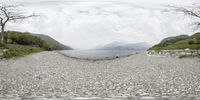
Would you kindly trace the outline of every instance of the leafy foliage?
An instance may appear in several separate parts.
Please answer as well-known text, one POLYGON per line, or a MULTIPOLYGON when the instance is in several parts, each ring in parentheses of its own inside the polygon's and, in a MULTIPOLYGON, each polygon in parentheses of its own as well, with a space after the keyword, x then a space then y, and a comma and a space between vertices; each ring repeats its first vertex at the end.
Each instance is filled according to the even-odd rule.
POLYGON ((38 37, 47 42, 50 44, 51 44, 51 45, 54 51, 55 50, 72 50, 72 48, 68 46, 64 45, 60 43, 54 39, 47 35, 41 34, 33 34, 33 35, 38 37))
POLYGON ((196 33, 195 34, 191 36, 191 38, 195 39, 196 43, 199 44, 200 44, 200 32, 196 33))
POLYGON ((37 47, 26 46, 22 45, 14 44, 8 44, 4 45, 4 47, 6 50, 3 55, 3 57, 9 59, 7 58, 20 57, 25 56, 25 55, 38 52, 45 50, 44 49, 37 47))
POLYGON ((47 42, 38 37, 26 32, 25 33, 12 31, 9 31, 5 32, 5 35, 4 44, 0 44, 0 49, 4 50, 3 51, 3 58, 8 58, 19 57, 27 55, 33 53, 40 52, 46 50, 53 50, 52 46, 47 42))
POLYGON ((182 49, 187 49, 185 48, 194 49, 200 49, 200 33, 196 33, 190 37, 183 40, 182 39, 175 42, 171 44, 167 45, 163 45, 160 43, 156 45, 149 49, 152 50, 167 50, 182 49))
POLYGON ((44 48, 42 49, 48 50, 52 50, 52 46, 48 43, 40 38, 36 36, 31 35, 31 34, 26 32, 26 33, 17 32, 13 31, 8 31, 6 32, 5 33, 5 43, 8 44, 15 44, 26 45, 30 46, 44 48))
POLYGON ((187 35, 179 35, 181 36, 170 37, 163 39, 160 43, 160 45, 165 46, 175 43, 178 41, 188 39, 190 37, 187 35))

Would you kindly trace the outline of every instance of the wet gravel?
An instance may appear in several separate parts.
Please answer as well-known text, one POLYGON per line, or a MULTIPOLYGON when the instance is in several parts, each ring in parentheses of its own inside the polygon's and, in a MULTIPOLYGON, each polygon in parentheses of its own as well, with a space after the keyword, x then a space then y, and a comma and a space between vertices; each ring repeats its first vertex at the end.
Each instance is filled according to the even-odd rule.
MULTIPOLYGON (((124 98, 147 97, 158 97, 183 98, 187 98, 182 100, 192 100, 200 97, 200 59, 196 58, 187 58, 183 59, 175 58, 164 58, 152 56, 148 56, 144 54, 139 54, 131 56, 125 58, 121 58, 112 60, 96 61, 92 61, 69 58, 62 55, 56 52, 44 52, 32 55, 22 58, 7 60, 0 61, 0 100, 12 98, 20 99, 25 98, 29 100, 28 98, 33 98, 30 100, 44 100, 39 97, 52 98, 60 98, 60 100, 74 100, 66 97, 99 97, 106 98, 117 97, 124 98)), ((132 100, 158 100, 156 99, 144 99, 138 98, 132 100)), ((178 100, 176 99, 170 99, 173 100, 178 100)))

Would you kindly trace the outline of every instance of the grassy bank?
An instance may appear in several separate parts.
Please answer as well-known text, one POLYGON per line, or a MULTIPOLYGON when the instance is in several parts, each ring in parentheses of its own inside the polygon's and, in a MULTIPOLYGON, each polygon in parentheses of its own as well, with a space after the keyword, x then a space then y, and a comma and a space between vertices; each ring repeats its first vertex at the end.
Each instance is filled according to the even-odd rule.
POLYGON ((3 58, 10 59, 8 58, 18 57, 22 57, 26 55, 39 52, 44 51, 44 49, 37 47, 28 46, 16 44, 4 44, 6 45, 2 45, 1 48, 3 48, 5 50, 3 54, 3 58))
POLYGON ((200 50, 200 33, 195 33, 195 34, 185 39, 181 40, 173 41, 177 38, 178 39, 177 37, 172 37, 170 40, 169 37, 167 41, 162 43, 162 40, 161 43, 158 44, 149 49, 150 50, 170 50, 185 49, 200 50))
POLYGON ((7 59, 10 58, 16 57, 20 57, 30 54, 43 51, 47 50, 45 51, 53 50, 52 45, 50 44, 46 41, 38 37, 26 32, 25 33, 12 31, 8 31, 6 32, 5 33, 5 37, 4 44, 1 44, 0 46, 0 50, 1 54, 0 56, 7 59))

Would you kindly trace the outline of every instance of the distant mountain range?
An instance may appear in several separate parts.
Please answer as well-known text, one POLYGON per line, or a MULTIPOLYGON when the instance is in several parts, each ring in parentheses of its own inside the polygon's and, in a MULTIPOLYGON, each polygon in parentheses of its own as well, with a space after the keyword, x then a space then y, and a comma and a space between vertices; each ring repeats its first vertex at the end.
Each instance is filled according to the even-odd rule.
POLYGON ((72 50, 72 48, 68 46, 64 45, 60 43, 54 39, 47 35, 39 34, 33 34, 33 35, 38 37, 41 38, 41 39, 46 41, 52 45, 55 50, 72 50))
POLYGON ((147 43, 143 42, 139 43, 132 43, 120 42, 116 41, 111 43, 110 43, 106 45, 95 48, 97 50, 146 50, 151 47, 151 45, 147 43))

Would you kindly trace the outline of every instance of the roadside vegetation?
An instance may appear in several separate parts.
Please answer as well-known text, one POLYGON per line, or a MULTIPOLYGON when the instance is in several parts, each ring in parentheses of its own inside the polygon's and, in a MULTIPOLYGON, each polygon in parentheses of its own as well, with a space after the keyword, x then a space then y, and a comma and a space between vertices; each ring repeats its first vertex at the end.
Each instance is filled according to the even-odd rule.
POLYGON ((9 44, 17 44, 26 45, 30 46, 43 48, 45 50, 51 50, 53 49, 51 45, 45 41, 38 37, 31 34, 32 33, 25 32, 25 33, 13 31, 9 31, 5 32, 5 39, 4 43, 9 44))
POLYGON ((4 44, 2 44, 0 45, 0 49, 1 49, 3 53, 2 57, 4 58, 8 58, 19 57, 34 53, 44 51, 48 51, 53 50, 52 46, 50 44, 38 37, 26 32, 24 33, 12 31, 8 31, 4 33, 6 34, 5 35, 4 44))
POLYGON ((38 47, 34 47, 22 45, 14 44, 6 44, 4 47, 6 51, 4 52, 3 57, 3 58, 7 58, 20 57, 30 54, 40 52, 45 50, 43 49, 38 47))
POLYGON ((166 40, 167 39, 167 41, 161 41, 162 42, 158 44, 149 49, 150 50, 169 50, 184 49, 189 49, 196 50, 200 50, 200 31, 199 33, 195 33, 195 34, 189 37, 184 39, 178 40, 179 39, 177 35, 177 37, 173 37, 167 38, 163 40, 166 40), (178 41, 173 41, 176 40, 178 41))
POLYGON ((34 14, 28 15, 27 16, 26 12, 20 11, 24 9, 20 9, 21 5, 4 5, 0 4, 0 58, 2 57, 6 58, 10 58, 14 57, 23 56, 28 54, 45 50, 52 50, 51 46, 46 42, 39 38, 28 33, 12 32, 10 31, 6 32, 5 29, 7 25, 7 23, 11 22, 22 21, 30 18, 38 16, 34 14))
MULTIPOLYGON (((200 50, 200 32, 198 32, 191 36, 183 35, 174 37, 170 37, 166 38, 163 40, 158 44, 149 49, 150 50, 168 50, 183 49, 187 49, 200 50)), ((199 29, 200 23, 200 4, 198 3, 194 3, 193 5, 189 6, 182 7, 172 6, 167 6, 166 12, 173 12, 177 14, 178 13, 179 13, 185 16, 185 17, 189 17, 191 19, 191 23, 194 28, 199 29)))

